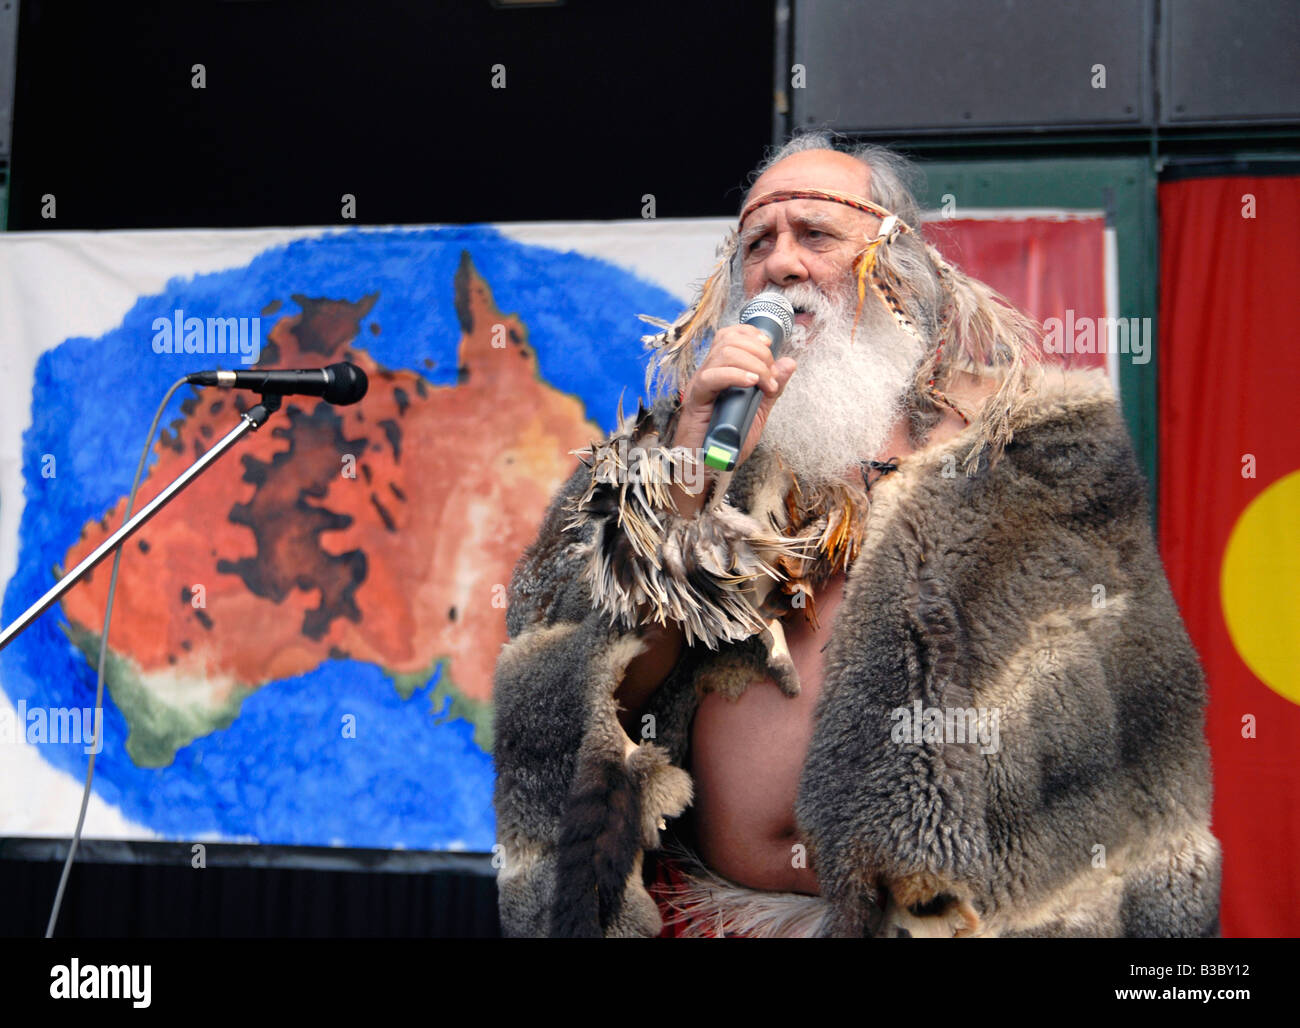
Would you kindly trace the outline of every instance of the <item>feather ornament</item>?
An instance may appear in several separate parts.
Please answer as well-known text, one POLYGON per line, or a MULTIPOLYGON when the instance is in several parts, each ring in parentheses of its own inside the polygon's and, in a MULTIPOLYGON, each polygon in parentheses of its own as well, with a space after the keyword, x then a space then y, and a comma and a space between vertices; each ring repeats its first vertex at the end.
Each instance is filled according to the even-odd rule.
POLYGON ((635 418, 624 418, 620 403, 618 429, 604 442, 577 453, 592 473, 588 488, 571 503, 566 530, 592 529, 586 575, 595 605, 624 629, 671 621, 681 624, 689 645, 699 641, 711 648, 771 632, 761 612, 765 593, 786 581, 790 571, 816 559, 817 537, 789 537, 760 523, 722 499, 691 518, 682 517, 674 506, 670 487, 699 480, 693 451, 662 445, 651 414, 640 403, 635 418))

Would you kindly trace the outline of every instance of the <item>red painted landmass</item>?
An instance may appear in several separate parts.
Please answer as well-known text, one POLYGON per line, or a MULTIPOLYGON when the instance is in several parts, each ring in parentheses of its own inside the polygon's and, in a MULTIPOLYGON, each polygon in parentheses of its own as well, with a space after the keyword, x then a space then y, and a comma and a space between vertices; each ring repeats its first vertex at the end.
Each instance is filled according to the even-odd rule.
MULTIPOLYGON (((223 702, 233 682, 251 686, 309 671, 331 656, 347 656, 402 673, 425 671, 439 658, 449 658, 448 677, 470 700, 488 699, 496 656, 506 639, 503 598, 514 562, 533 538, 548 500, 575 464, 569 451, 601 436, 599 428, 585 419, 581 402, 542 382, 522 321, 497 309, 488 288, 465 255, 454 284, 461 326, 458 386, 432 386, 413 371, 386 371, 355 344, 361 323, 378 294, 354 302, 294 297, 304 313, 280 319, 270 330, 260 366, 315 367, 346 359, 364 368, 371 384, 361 404, 339 407, 295 397, 255 436, 246 437, 127 543, 114 610, 111 647, 148 672, 168 669, 186 679, 214 681, 211 702, 223 702), (203 585, 206 607, 193 607, 191 589, 203 585)), ((186 403, 186 415, 157 445, 158 460, 141 486, 136 506, 141 507, 234 424, 244 396, 207 387, 186 403)), ((63 602, 68 619, 98 634, 103 618, 110 564, 106 562, 63 602)), ((70 568, 121 523, 124 497, 101 522, 88 524, 65 558, 70 568)))

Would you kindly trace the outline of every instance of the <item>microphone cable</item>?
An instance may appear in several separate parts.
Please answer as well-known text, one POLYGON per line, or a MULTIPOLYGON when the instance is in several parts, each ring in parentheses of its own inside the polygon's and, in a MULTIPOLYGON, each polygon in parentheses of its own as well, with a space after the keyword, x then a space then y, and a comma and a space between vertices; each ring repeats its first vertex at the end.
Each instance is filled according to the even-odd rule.
MULTIPOLYGON (((45 938, 52 938, 59 914, 71 868, 80 841, 88 806, 96 757, 102 743, 99 738, 103 724, 102 701, 109 632, 118 574, 125 543, 125 539, 115 552, 108 592, 98 660, 95 707, 95 730, 77 824, 64 865, 45 934, 45 938)), ((164 397, 156 412, 138 464, 127 501, 122 522, 123 526, 131 516, 137 491, 160 420, 176 391, 188 382, 186 376, 175 381, 164 397)))

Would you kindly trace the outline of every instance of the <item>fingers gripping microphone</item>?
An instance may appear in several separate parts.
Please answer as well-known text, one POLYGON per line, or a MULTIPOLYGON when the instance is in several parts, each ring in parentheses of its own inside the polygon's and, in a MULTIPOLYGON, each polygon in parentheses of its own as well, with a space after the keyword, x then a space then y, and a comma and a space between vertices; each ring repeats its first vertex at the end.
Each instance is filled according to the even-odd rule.
POLYGON ((332 404, 343 405, 355 403, 364 397, 368 388, 368 379, 364 370, 350 363, 340 362, 321 369, 292 370, 204 371, 186 376, 189 384, 247 389, 264 394, 317 396, 332 404))
MULTIPOLYGON (((704 459, 707 466, 724 471, 733 470, 749 433, 762 397, 761 389, 756 385, 749 387, 730 387, 719 393, 715 401, 714 411, 704 443, 704 459)), ((745 304, 740 316, 740 323, 752 325, 766 334, 771 340, 771 352, 774 359, 778 357, 793 329, 794 311, 790 302, 780 293, 768 290, 745 304)))

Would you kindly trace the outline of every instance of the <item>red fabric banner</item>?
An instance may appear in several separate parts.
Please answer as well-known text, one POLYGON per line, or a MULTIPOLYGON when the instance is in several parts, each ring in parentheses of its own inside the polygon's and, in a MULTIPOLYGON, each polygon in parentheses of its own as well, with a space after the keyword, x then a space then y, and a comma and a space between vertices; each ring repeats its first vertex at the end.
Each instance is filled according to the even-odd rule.
POLYGON ((1094 329, 1108 314, 1105 303, 1104 218, 1087 215, 1016 217, 1008 210, 1006 219, 948 219, 925 223, 924 234, 948 261, 997 290, 1016 306, 1040 321, 1048 334, 1053 330, 1051 319, 1058 321, 1056 338, 1066 343, 1065 348, 1047 349, 1045 359, 1073 367, 1106 367, 1108 360, 1094 329))
POLYGON ((1300 177, 1224 177, 1179 181, 1160 185, 1161 259, 1159 326, 1160 542, 1170 582, 1211 684, 1207 729, 1215 775, 1214 830, 1224 846, 1222 926, 1225 936, 1300 936, 1300 446, 1294 421, 1300 377, 1292 307, 1300 265, 1300 177))

